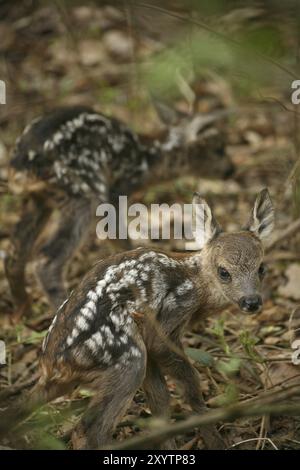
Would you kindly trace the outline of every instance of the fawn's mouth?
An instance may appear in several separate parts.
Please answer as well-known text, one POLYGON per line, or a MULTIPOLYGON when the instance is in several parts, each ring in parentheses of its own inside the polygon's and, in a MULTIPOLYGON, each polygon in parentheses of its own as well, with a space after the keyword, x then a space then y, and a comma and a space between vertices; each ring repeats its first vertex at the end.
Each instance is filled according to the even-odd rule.
POLYGON ((239 301, 238 303, 240 310, 248 314, 255 314, 259 313, 262 309, 262 305, 263 305, 261 296, 257 295, 253 295, 253 296, 246 297, 242 297, 239 301))
POLYGON ((249 315, 254 315, 260 313, 262 310, 262 303, 259 307, 255 308, 241 308, 239 304, 239 307, 240 311, 249 315))
POLYGON ((240 309, 242 312, 247 314, 248 315, 255 315, 261 312, 262 308, 260 308, 256 310, 252 310, 240 309))

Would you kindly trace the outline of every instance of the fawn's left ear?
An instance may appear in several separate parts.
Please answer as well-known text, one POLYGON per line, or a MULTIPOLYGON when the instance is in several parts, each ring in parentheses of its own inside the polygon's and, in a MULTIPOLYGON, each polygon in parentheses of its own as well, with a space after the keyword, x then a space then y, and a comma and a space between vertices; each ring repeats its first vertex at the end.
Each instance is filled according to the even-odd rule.
POLYGON ((249 220, 245 228, 245 229, 254 233, 258 238, 263 239, 269 236, 272 231, 274 227, 274 210, 273 206, 268 189, 266 188, 259 193, 257 197, 249 220))

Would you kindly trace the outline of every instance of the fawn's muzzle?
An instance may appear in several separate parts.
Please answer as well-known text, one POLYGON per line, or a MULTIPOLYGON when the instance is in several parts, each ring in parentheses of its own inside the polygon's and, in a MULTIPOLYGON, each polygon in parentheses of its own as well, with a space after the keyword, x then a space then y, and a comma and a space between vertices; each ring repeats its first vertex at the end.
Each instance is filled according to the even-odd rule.
POLYGON ((239 301, 239 306, 241 310, 247 312, 251 312, 253 313, 259 311, 262 306, 262 300, 261 296, 257 295, 253 295, 255 296, 242 297, 239 301))

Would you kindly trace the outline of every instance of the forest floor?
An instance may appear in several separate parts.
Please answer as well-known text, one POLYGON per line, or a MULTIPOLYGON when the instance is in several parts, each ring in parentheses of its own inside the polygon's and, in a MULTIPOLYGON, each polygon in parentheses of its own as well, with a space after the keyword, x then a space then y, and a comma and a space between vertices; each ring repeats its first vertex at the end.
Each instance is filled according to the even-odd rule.
MULTIPOLYGON (((6 58, 6 72, 9 82, 8 104, 0 108, 0 176, 5 181, 9 154, 16 138, 33 117, 57 105, 76 104, 96 105, 98 109, 120 118, 139 131, 155 136, 161 128, 141 83, 134 80, 133 54, 140 60, 149 57, 161 48, 160 38, 145 29, 137 38, 132 36, 121 14, 113 7, 73 7, 71 18, 52 7, 45 7, 35 11, 20 11, 0 25, 0 35, 6 39, 0 46, 6 58), (101 23, 101 42, 97 30, 101 23)), ((186 334, 184 341, 192 360, 199 371, 206 402, 211 408, 257 397, 267 390, 282 389, 300 381, 300 366, 292 365, 289 326, 290 315, 300 302, 300 232, 283 240, 267 255, 268 271, 265 282, 265 300, 263 312, 249 317, 232 306, 216 316, 212 315, 186 334)), ((225 228, 232 230, 242 225, 248 217, 257 192, 263 187, 269 187, 276 209, 276 233, 288 227, 298 215, 293 209, 292 173, 295 163, 294 136, 295 116, 278 105, 279 98, 287 107, 291 104, 283 94, 258 104, 246 99, 236 102, 229 87, 220 80, 212 85, 203 78, 192 84, 198 100, 198 111, 210 110, 217 101, 226 106, 233 104, 239 109, 228 125, 228 152, 237 170, 230 180, 181 178, 171 183, 157 185, 135 199, 146 202, 189 202, 195 188, 213 204, 218 219, 225 228)), ((6 396, 9 404, 36 379, 42 338, 53 314, 35 279, 33 265, 28 269, 28 289, 33 300, 33 316, 12 326, 10 319, 14 309, 4 272, 3 260, 9 247, 9 233, 19 217, 20 197, 10 193, 5 186, 0 186, 0 338, 5 341, 7 349, 7 364, 0 368, 0 398, 14 385, 16 393, 6 396)), ((89 392, 81 389, 42 408, 2 444, 11 448, 68 448, 70 432, 89 399, 89 392)), ((219 423, 218 427, 232 449, 291 449, 300 447, 300 417, 279 416, 270 418, 265 416, 258 418, 242 418, 230 423, 219 423)), ((69 288, 73 288, 95 260, 115 251, 113 244, 100 242, 92 232, 90 237, 73 261, 67 273, 69 288)), ((116 429, 116 440, 123 440, 143 432, 152 420, 143 393, 139 391, 126 415, 116 429)), ((172 420, 182 420, 189 410, 174 383, 168 380, 172 396, 172 420)), ((204 447, 199 430, 178 437, 178 446, 184 449, 200 449, 204 447)), ((179 100, 176 105, 184 106, 179 100)))

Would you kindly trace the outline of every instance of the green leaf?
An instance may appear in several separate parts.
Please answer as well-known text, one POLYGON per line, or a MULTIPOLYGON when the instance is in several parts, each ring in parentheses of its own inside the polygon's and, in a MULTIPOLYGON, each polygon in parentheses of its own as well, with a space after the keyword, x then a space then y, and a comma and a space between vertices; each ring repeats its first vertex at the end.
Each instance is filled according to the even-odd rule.
POLYGON ((45 331, 37 332, 32 332, 32 334, 23 340, 23 343, 28 344, 33 344, 40 343, 42 339, 46 336, 47 332, 47 330, 43 330, 45 331))
POLYGON ((231 384, 226 385, 224 393, 221 394, 215 397, 213 401, 214 401, 214 406, 220 407, 222 406, 231 405, 229 404, 234 403, 238 400, 239 394, 239 392, 236 386, 236 385, 231 383, 231 384))
POLYGON ((258 362, 264 362, 264 361, 263 357, 259 354, 255 347, 255 345, 259 342, 259 338, 255 336, 250 334, 249 331, 245 330, 243 331, 242 331, 239 337, 241 343, 243 347, 245 352, 248 356, 250 358, 258 362))
POLYGON ((209 332, 217 337, 221 347, 222 347, 223 351, 228 355, 232 354, 231 353, 229 345, 227 343, 225 336, 225 331, 224 327, 225 323, 225 319, 226 318, 222 317, 218 319, 217 320, 212 327, 207 330, 209 332))
POLYGON ((224 361, 219 361, 217 367, 219 371, 227 376, 231 376, 237 374, 240 368, 241 363, 241 359, 237 357, 232 357, 228 362, 224 361))
POLYGON ((188 356, 192 359, 198 362, 207 367, 209 367, 213 365, 214 361, 213 356, 209 353, 203 350, 198 349, 194 348, 186 348, 185 351, 188 356))
POLYGON ((89 398, 94 396, 94 392, 91 391, 87 389, 81 388, 79 391, 80 396, 83 397, 89 398))

